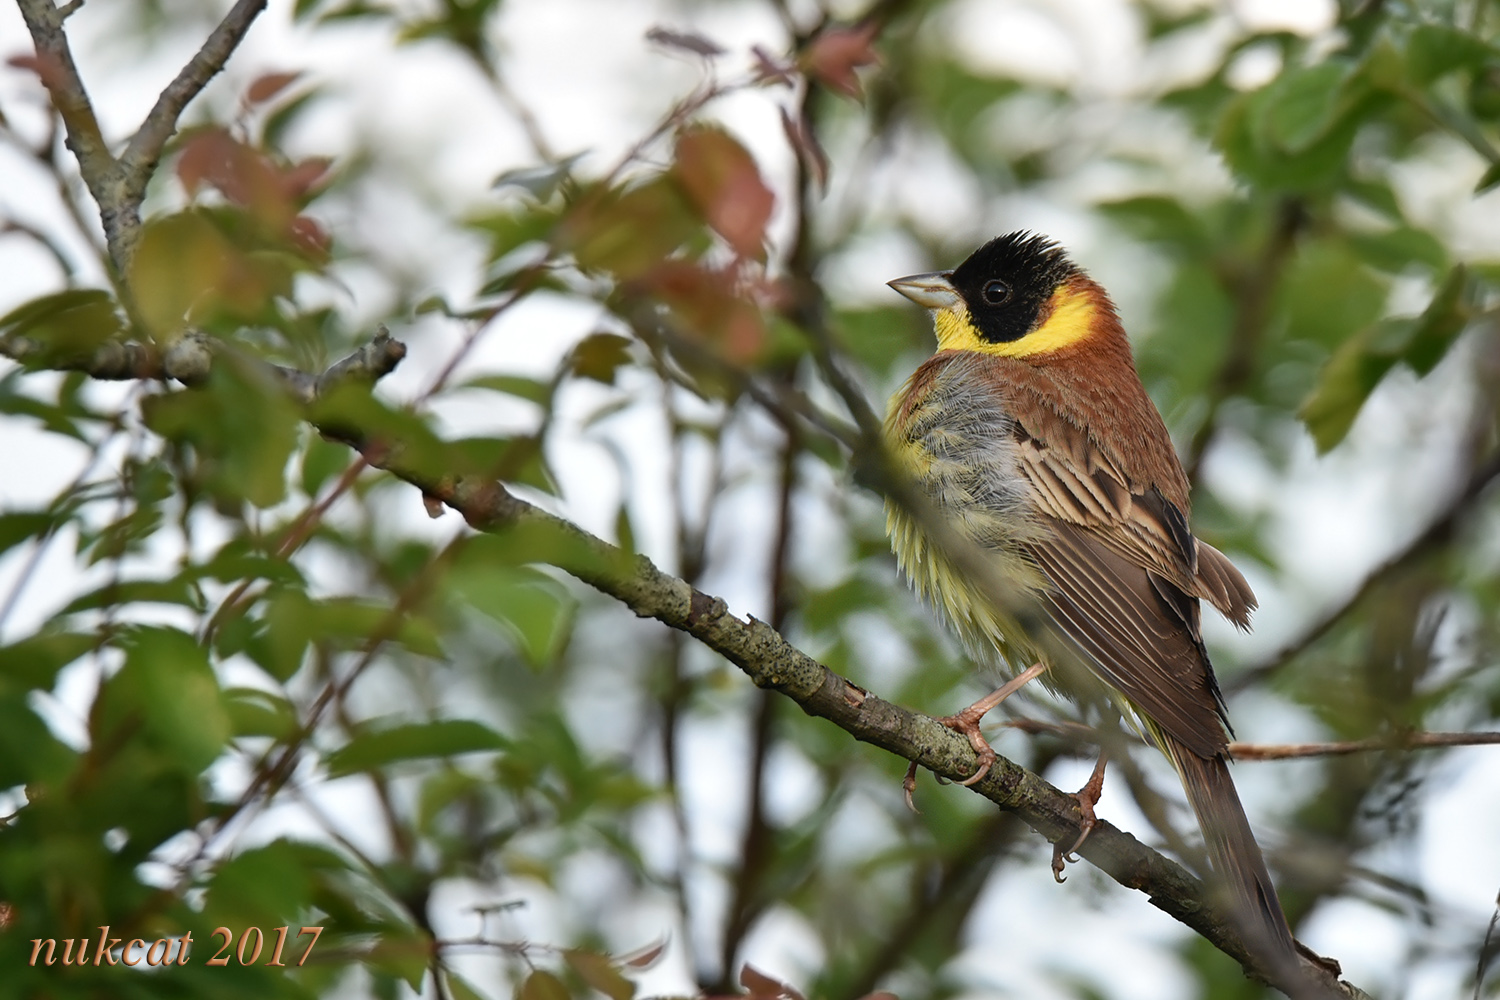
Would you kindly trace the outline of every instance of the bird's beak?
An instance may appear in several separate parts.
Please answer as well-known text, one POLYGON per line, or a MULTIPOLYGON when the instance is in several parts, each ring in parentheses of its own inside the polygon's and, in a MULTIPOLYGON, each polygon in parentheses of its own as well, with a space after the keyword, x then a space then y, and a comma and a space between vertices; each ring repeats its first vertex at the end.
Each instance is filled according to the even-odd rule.
POLYGON ((919 305, 931 310, 953 309, 961 306, 961 298, 951 282, 952 270, 919 274, 899 278, 886 282, 890 287, 919 305))

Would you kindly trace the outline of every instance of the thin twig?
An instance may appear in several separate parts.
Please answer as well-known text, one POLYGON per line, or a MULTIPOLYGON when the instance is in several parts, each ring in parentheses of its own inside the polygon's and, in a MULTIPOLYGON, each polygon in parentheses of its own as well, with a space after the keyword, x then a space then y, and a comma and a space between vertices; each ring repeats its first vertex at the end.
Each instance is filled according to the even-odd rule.
POLYGON ((1325 756, 1338 756, 1371 751, 1404 750, 1500 744, 1500 732, 1418 732, 1353 741, 1295 744, 1261 744, 1234 742, 1229 745, 1230 754, 1237 760, 1277 760, 1325 756))
POLYGON ((17 0, 17 5, 32 37, 37 59, 35 69, 65 125, 68 145, 78 159, 86 183, 103 206, 109 195, 104 190, 105 185, 113 176, 115 165, 74 60, 63 26, 67 12, 57 7, 53 0, 17 0))
POLYGON ((238 0, 221 22, 215 27, 199 50, 162 92, 119 158, 124 171, 125 197, 138 203, 168 141, 175 132, 179 118, 186 107, 202 90, 211 78, 219 73, 242 41, 254 21, 266 6, 267 0, 238 0))

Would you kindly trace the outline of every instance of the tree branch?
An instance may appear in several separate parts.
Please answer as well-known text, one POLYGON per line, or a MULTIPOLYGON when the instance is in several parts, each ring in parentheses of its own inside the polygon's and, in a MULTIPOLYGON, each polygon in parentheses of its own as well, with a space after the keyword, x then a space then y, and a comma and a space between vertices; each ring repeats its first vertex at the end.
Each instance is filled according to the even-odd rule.
POLYGON ((118 160, 111 154, 71 53, 63 24, 77 3, 58 8, 52 0, 16 0, 37 50, 34 67, 64 122, 67 144, 77 157, 84 182, 98 204, 111 260, 118 275, 126 275, 141 234, 140 206, 165 144, 175 132, 183 109, 223 67, 265 5, 267 0, 239 0, 175 79, 163 91, 118 160))
POLYGON ((72 55, 63 25, 72 7, 58 8, 52 0, 17 0, 17 5, 31 35, 36 54, 34 69, 63 121, 66 133, 66 144, 78 160, 82 177, 104 213, 106 232, 109 228, 108 207, 114 203, 111 188, 118 175, 118 165, 110 152, 72 55))
MULTIPOLYGON (((107 341, 88 355, 69 358, 48 357, 47 347, 26 336, 0 336, 0 356, 49 370, 78 371, 100 380, 176 380, 189 385, 201 384, 209 375, 216 356, 234 350, 230 344, 193 330, 164 347, 135 341, 107 341)), ((373 340, 318 375, 284 366, 261 362, 302 404, 310 403, 333 384, 357 378, 373 383, 394 369, 404 357, 407 349, 381 326, 373 340)))

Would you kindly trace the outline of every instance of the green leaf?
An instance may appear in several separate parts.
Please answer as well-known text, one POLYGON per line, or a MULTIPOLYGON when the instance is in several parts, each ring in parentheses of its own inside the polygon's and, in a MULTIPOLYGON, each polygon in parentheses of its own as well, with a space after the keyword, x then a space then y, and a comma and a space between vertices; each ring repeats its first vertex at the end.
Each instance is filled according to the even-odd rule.
POLYGON ((382 927, 376 945, 363 959, 363 963, 373 969, 397 977, 408 986, 413 993, 419 993, 428 969, 429 957, 434 949, 432 940, 425 932, 404 923, 391 923, 382 927))
POLYGON ((1353 141, 1363 121, 1389 97, 1380 97, 1371 88, 1366 73, 1350 74, 1339 64, 1326 63, 1316 67, 1291 71, 1264 88, 1231 101, 1220 117, 1214 139, 1231 169, 1250 185, 1269 191, 1303 191, 1320 189, 1341 176, 1353 141), (1280 106, 1284 96, 1291 102, 1289 107, 1280 106))
POLYGON ((233 505, 246 501, 263 509, 280 503, 287 494, 287 465, 298 443, 300 417, 293 405, 278 388, 263 380, 237 373, 232 365, 215 365, 207 385, 150 397, 142 402, 142 414, 148 428, 168 439, 190 445, 197 460, 196 473, 216 496, 233 505))
POLYGON ((1347 435, 1366 399, 1396 362, 1392 356, 1367 352, 1368 342, 1382 335, 1406 335, 1400 332, 1410 325, 1410 320, 1388 321, 1382 329, 1373 328, 1367 336, 1352 337, 1339 347, 1324 368, 1314 389, 1299 411, 1299 415, 1312 435, 1320 454, 1328 452, 1347 435))
POLYGON ((21 305, 0 319, 0 338, 25 336, 43 348, 37 361, 44 366, 88 357, 100 345, 119 336, 125 329, 112 297, 106 291, 95 289, 73 289, 41 297, 21 305))
MULTIPOLYGON (((284 924, 297 925, 299 916, 312 905, 313 895, 312 873, 327 863, 326 852, 311 846, 278 839, 264 846, 243 851, 220 866, 209 884, 206 909, 216 922, 229 922, 242 927, 258 926, 274 938, 274 927, 284 924)), ((300 947, 290 954, 300 955, 300 947)))
POLYGON ((95 746, 114 746, 141 730, 150 744, 167 753, 175 766, 190 774, 198 774, 216 759, 231 735, 231 724, 217 680, 204 650, 188 635, 172 628, 144 627, 133 630, 123 643, 126 649, 125 664, 119 672, 106 681, 97 700, 91 726, 95 746))
POLYGON ((546 409, 551 407, 556 383, 521 376, 505 375, 489 375, 475 378, 461 384, 457 389, 482 389, 501 393, 532 402, 546 409))
POLYGON ((1426 375, 1446 353, 1470 318, 1464 295, 1467 285, 1467 270, 1461 265, 1453 268, 1421 317, 1385 319, 1344 342, 1326 365, 1314 390, 1298 412, 1322 453, 1331 449, 1347 435, 1370 393, 1397 363, 1405 363, 1419 375, 1426 375))
POLYGON ((40 540, 53 530, 60 519, 55 513, 42 511, 33 512, 16 512, 0 514, 0 554, 23 542, 31 540, 40 540))
POLYGON ((1205 221, 1201 213, 1190 211, 1182 202, 1168 196, 1139 196, 1101 204, 1098 209, 1107 216, 1141 238, 1153 242, 1165 244, 1182 252, 1205 244, 1205 221))
POLYGON ((303 454, 300 485, 303 492, 309 497, 317 497, 328 482, 343 473, 355 461, 349 446, 329 441, 314 433, 308 440, 303 454))
POLYGON ((917 314, 908 307, 894 305, 871 308, 842 310, 836 315, 841 344, 874 372, 889 375, 896 362, 912 351, 926 348, 931 342, 930 324, 925 317, 915 318, 917 314))
POLYGON ((319 397, 311 407, 310 419, 324 433, 355 440, 400 443, 402 464, 419 476, 435 479, 449 472, 444 465, 444 443, 430 427, 426 418, 407 409, 390 406, 378 398, 370 386, 345 382, 319 397))
MULTIPOLYGON (((76 754, 53 736, 46 723, 29 707, 23 694, 0 696, 0 790, 35 782, 51 784, 64 779, 76 762, 76 754)), ((3 659, 4 652, 0 650, 0 662, 5 662, 8 672, 9 662, 3 659)))
POLYGON ((613 273, 621 281, 643 276, 695 238, 704 235, 703 226, 678 185, 660 175, 631 189, 593 190, 577 201, 563 220, 558 241, 573 252, 581 269, 613 273))
POLYGON ((1403 225, 1379 233, 1351 233, 1348 238, 1351 245, 1366 262, 1392 274, 1399 274, 1409 271, 1413 265, 1419 265, 1436 273, 1445 269, 1449 263, 1447 249, 1439 239, 1427 231, 1403 225))
POLYGON ((326 642, 340 649, 361 648, 378 632, 421 656, 440 657, 442 650, 430 623, 419 616, 393 614, 391 605, 353 598, 327 598, 315 600, 299 589, 279 587, 270 598, 265 617, 265 640, 256 657, 257 662, 277 680, 286 681, 300 669, 309 643, 326 642))
POLYGON ((89 447, 93 446, 91 439, 80 427, 80 421, 102 421, 106 418, 88 408, 82 401, 80 388, 91 380, 79 372, 70 372, 59 381, 56 402, 49 402, 36 398, 21 391, 23 385, 31 385, 25 380, 28 374, 24 368, 17 367, 0 379, 0 414, 29 417, 38 421, 47 431, 74 439, 89 447))
POLYGON ((1500 162, 1488 167, 1475 187, 1474 194, 1477 196, 1488 192, 1500 184, 1500 162))
POLYGON ((258 688, 229 688, 224 692, 226 708, 234 734, 239 737, 260 736, 283 740, 293 737, 298 727, 297 713, 290 702, 281 696, 258 688))
POLYGON ((1465 302, 1465 291, 1467 287, 1467 270, 1461 263, 1453 267, 1437 292, 1412 329, 1410 337, 1401 359, 1419 375, 1427 375, 1445 355, 1468 321, 1470 314, 1465 302))
POLYGON ((489 727, 474 720, 452 719, 382 728, 364 728, 349 743, 328 755, 326 763, 330 777, 339 777, 354 773, 378 769, 402 761, 455 756, 459 754, 502 751, 509 746, 509 740, 489 727))
POLYGON ((570 181, 574 168, 588 153, 577 153, 548 164, 505 171, 491 183, 495 189, 518 188, 528 193, 531 197, 540 202, 548 201, 565 182, 570 181))
POLYGON ((0 649, 0 691, 50 690, 60 670, 100 645, 102 639, 96 635, 64 632, 32 635, 0 649))
POLYGON ((576 576, 629 573, 637 571, 636 557, 618 550, 598 551, 590 539, 568 526, 559 526, 545 522, 527 520, 501 529, 468 538, 461 558, 456 565, 460 569, 468 566, 491 567, 511 567, 540 563, 561 567, 576 576))
POLYGON ((1346 84, 1350 77, 1349 67, 1341 62, 1331 60, 1306 67, 1284 72, 1267 88, 1263 114, 1263 126, 1266 137, 1278 147, 1292 153, 1305 152, 1318 140, 1326 136, 1350 103, 1350 96, 1346 91, 1346 84))
POLYGON ((564 984, 555 976, 543 970, 535 970, 523 982, 518 992, 518 1000, 570 1000, 570 996, 564 984))
POLYGON ((632 1000, 636 991, 635 985, 623 976, 615 963, 605 956, 592 952, 569 948, 563 952, 563 957, 570 967, 593 989, 615 1000, 632 1000))
POLYGON ((480 992, 466 980, 449 970, 445 970, 441 974, 444 979, 448 994, 455 1000, 487 1000, 486 996, 480 992))
POLYGON ((559 209, 536 206, 514 207, 477 215, 468 219, 466 223, 468 227, 489 238, 490 243, 488 258, 491 262, 499 261, 521 247, 550 240, 561 217, 559 209))
POLYGON ((139 580, 111 581, 71 601, 60 613, 64 615, 87 610, 117 607, 133 603, 153 603, 185 606, 197 612, 204 609, 202 596, 187 578, 180 575, 166 580, 139 580))
POLYGON ((1276 291, 1275 307, 1286 319, 1286 339, 1324 345, 1330 350, 1377 321, 1383 313, 1388 287, 1387 281, 1372 273, 1349 242, 1336 238, 1306 240, 1300 244, 1276 291))
POLYGON ((570 633, 575 604, 561 584, 540 572, 522 567, 486 563, 473 557, 482 550, 470 546, 448 575, 448 583, 462 599, 503 625, 512 636, 529 662, 539 668, 550 665, 560 653, 570 633))
POLYGON ((1442 24, 1430 22, 1418 25, 1412 32, 1406 44, 1407 65, 1410 78, 1416 86, 1423 87, 1452 72, 1476 69, 1497 56, 1497 52, 1476 35, 1442 24))
POLYGON ((1021 86, 1013 79, 978 76, 958 59, 941 57, 930 60, 911 80, 925 112, 953 150, 972 163, 981 163, 992 169, 994 157, 990 130, 983 128, 982 117, 1004 99, 1021 91, 1021 86))
POLYGON ((513 438, 479 437, 459 439, 446 444, 450 474, 525 484, 553 495, 557 494, 557 486, 546 464, 540 440, 532 435, 513 438))
POLYGON ((630 352, 632 341, 628 338, 615 334, 599 332, 589 335, 569 353, 566 363, 568 369, 572 374, 610 385, 614 385, 617 369, 632 363, 630 352))

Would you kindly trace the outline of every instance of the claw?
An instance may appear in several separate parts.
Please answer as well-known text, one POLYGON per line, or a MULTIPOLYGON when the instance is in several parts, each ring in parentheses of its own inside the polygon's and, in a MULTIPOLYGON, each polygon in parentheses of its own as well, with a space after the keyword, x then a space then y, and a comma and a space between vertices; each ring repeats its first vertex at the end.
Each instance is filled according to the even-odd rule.
POLYGON ((1038 662, 998 689, 956 714, 936 719, 943 725, 967 737, 976 755, 977 765, 975 773, 959 783, 965 786, 972 786, 984 778, 999 757, 980 733, 979 723, 987 713, 1045 670, 1047 666, 1038 662))
MULTIPOLYGON (((976 755, 977 765, 975 773, 959 783, 966 786, 971 786, 983 780, 999 757, 980 733, 979 724, 985 714, 1046 669, 1045 664, 1038 662, 995 691, 956 714, 935 720, 945 726, 967 737, 976 755)), ((914 805, 913 795, 916 783, 917 765, 913 762, 908 769, 902 783, 907 806, 915 812, 919 812, 914 805)), ((946 783, 942 777, 938 776, 939 783, 946 783)))
POLYGON ((979 727, 979 721, 988 707, 978 712, 973 711, 984 703, 980 702, 958 714, 937 719, 941 724, 967 737, 976 755, 977 763, 976 773, 958 783, 967 786, 971 786, 984 778, 999 757, 984 738, 979 727))
POLYGON ((1076 854, 1098 823, 1095 807, 1101 794, 1108 755, 1102 751, 1088 781, 1073 797, 1077 800, 1080 817, 1080 834, 1070 848, 1064 849, 1059 841, 1054 844, 1052 867, 1055 880, 1061 884, 1065 879, 1061 874, 1066 864, 1078 861, 1076 854))

